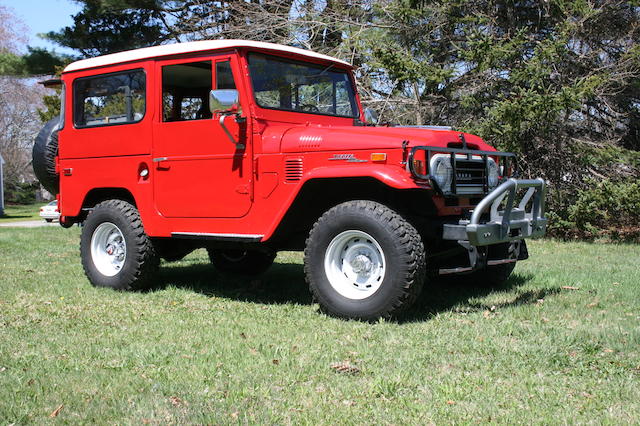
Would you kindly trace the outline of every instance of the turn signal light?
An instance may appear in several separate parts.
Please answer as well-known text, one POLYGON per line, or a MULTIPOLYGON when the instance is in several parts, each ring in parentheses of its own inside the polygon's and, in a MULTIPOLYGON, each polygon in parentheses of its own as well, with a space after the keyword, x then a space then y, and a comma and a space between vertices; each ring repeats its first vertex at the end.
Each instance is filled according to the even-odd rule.
POLYGON ((386 161, 387 157, 387 154, 385 153, 372 153, 370 158, 372 162, 382 162, 386 161))
POLYGON ((426 170, 425 163, 422 161, 417 159, 413 159, 413 168, 416 173, 420 175, 426 175, 426 170))

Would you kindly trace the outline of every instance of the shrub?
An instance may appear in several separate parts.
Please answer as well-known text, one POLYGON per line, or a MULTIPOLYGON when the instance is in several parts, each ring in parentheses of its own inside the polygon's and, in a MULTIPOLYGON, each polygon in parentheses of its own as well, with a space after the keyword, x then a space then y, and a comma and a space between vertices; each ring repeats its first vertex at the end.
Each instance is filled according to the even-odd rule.
POLYGON ((633 241, 640 241, 640 184, 634 180, 606 180, 601 182, 589 181, 589 186, 578 193, 574 203, 552 211, 548 215, 550 220, 549 235, 564 238, 579 238, 588 239, 605 238, 614 240, 633 241))

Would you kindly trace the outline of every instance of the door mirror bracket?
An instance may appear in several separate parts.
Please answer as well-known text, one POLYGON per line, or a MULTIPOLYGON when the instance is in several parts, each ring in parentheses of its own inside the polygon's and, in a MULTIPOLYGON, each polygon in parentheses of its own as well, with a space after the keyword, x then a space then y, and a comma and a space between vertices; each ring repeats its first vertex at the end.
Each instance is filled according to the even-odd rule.
POLYGON ((225 125, 225 117, 235 115, 237 123, 240 119, 241 110, 239 106, 239 94, 237 90, 223 89, 218 90, 211 90, 209 98, 209 108, 212 114, 219 114, 219 124, 231 142, 239 149, 244 149, 245 145, 236 140, 225 125))
POLYGON ((234 139, 233 135, 232 135, 228 129, 225 124, 225 120, 227 116, 234 115, 236 115, 236 121, 238 121, 238 118, 237 113, 218 113, 220 114, 219 123, 221 127, 227 136, 230 141, 234 144, 235 144, 237 149, 244 149, 245 145, 240 143, 234 139))

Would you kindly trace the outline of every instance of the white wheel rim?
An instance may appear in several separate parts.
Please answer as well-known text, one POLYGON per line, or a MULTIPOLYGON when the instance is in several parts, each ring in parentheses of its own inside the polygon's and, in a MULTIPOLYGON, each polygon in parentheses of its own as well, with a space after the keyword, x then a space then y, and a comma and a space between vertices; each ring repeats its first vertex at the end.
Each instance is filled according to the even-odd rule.
POLYGON ((114 276, 120 272, 125 262, 126 256, 126 244, 121 231, 114 223, 106 222, 101 224, 94 230, 91 241, 91 255, 94 265, 99 272, 106 276, 114 276))
POLYGON ((364 232, 356 230, 349 230, 341 233, 332 239, 326 251, 324 261, 325 273, 333 289, 346 298, 356 300, 364 299, 374 294, 380 287, 384 279, 386 268, 385 256, 378 242, 371 236, 364 232))

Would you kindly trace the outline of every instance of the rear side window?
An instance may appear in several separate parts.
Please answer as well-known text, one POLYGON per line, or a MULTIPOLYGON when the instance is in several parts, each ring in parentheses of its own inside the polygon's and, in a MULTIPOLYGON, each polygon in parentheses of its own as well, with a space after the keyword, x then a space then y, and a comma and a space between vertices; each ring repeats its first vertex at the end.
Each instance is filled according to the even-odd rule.
POLYGON ((94 77, 89 77, 76 79, 73 84, 74 98, 74 124, 78 127, 88 127, 134 123, 143 119, 145 112, 145 106, 146 78, 143 70, 135 70, 125 72, 99 75, 94 77))

